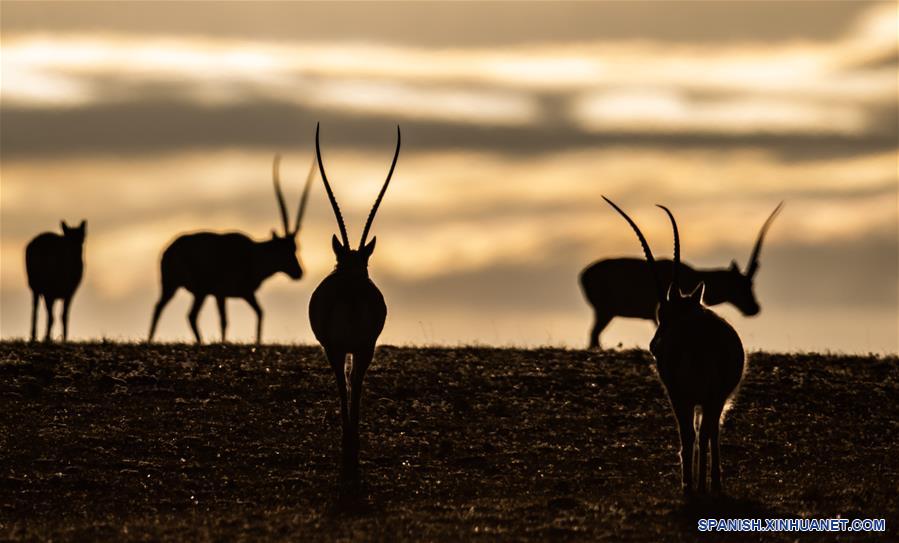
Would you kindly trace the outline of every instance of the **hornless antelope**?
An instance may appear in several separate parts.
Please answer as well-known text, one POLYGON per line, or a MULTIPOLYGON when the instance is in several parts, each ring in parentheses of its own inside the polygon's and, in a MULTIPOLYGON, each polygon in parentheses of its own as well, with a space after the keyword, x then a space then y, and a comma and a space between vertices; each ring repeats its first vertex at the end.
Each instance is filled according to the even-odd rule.
MULTIPOLYGON (((600 334, 615 316, 655 320, 657 302, 652 292, 651 279, 641 259, 627 258, 598 260, 580 273, 579 281, 585 297, 594 310, 594 323, 590 333, 589 348, 594 349, 600 346, 600 334)), ((695 269, 681 262, 679 271, 685 290, 692 291, 701 282, 705 284, 703 303, 712 306, 727 302, 737 307, 744 316, 755 316, 761 311, 754 293, 754 279, 759 267, 759 255, 763 240, 770 225, 783 206, 782 201, 770 215, 761 228, 745 272, 741 272, 736 261, 732 261, 730 267, 725 269, 695 269)), ((658 274, 662 281, 670 281, 672 276, 672 261, 665 259, 656 261, 654 273, 658 274)))
POLYGON ((280 156, 276 156, 273 163, 273 182, 284 230, 283 237, 273 229, 271 239, 264 241, 254 241, 242 233, 225 233, 199 232, 180 236, 164 251, 161 261, 161 294, 154 310, 148 340, 152 342, 161 312, 179 288, 183 287, 195 296, 188 317, 189 323, 198 343, 203 343, 197 325, 197 318, 207 295, 215 297, 220 318, 222 341, 226 340, 227 318, 225 301, 230 297, 243 298, 257 315, 256 342, 261 343, 263 312, 256 299, 255 292, 263 281, 279 271, 298 281, 303 272, 296 254, 297 248, 296 238, 300 228, 314 174, 314 163, 310 169, 300 201, 294 228, 289 227, 287 209, 280 186, 279 171, 280 156))
POLYGON ((731 396, 741 381, 744 367, 744 351, 738 334, 726 321, 701 304, 704 287, 702 281, 689 295, 683 295, 679 287, 678 265, 680 261, 679 236, 676 221, 667 207, 659 206, 669 215, 674 235, 674 270, 666 297, 663 287, 664 283, 646 239, 632 219, 614 203, 604 197, 608 203, 620 213, 635 231, 642 246, 653 279, 658 306, 658 327, 650 345, 650 350, 655 358, 659 376, 666 390, 678 424, 681 446, 682 485, 685 493, 691 493, 696 469, 698 491, 703 494, 706 489, 706 476, 709 447, 711 451, 711 490, 716 493, 721 491, 719 436, 720 420, 731 396), (698 451, 694 446, 698 429, 698 451))
POLYGON ((30 241, 26 248, 25 256, 28 281, 32 294, 31 341, 36 340, 36 326, 39 298, 43 297, 47 316, 45 341, 51 340, 51 329, 54 322, 53 309, 54 302, 58 299, 63 299, 62 321, 63 325, 63 341, 67 341, 70 304, 83 276, 83 249, 86 233, 86 221, 82 220, 78 227, 69 227, 64 220, 60 222, 64 235, 47 232, 40 234, 30 241))
POLYGON ((342 476, 345 480, 358 478, 359 430, 359 413, 363 379, 373 357, 376 342, 384 326, 387 310, 383 295, 369 277, 368 262, 377 242, 375 237, 366 245, 367 237, 374 218, 393 174, 400 150, 401 138, 398 126, 396 150, 388 174, 369 214, 357 249, 351 249, 344 220, 326 175, 320 152, 318 125, 316 131, 316 153, 320 174, 337 221, 341 237, 332 236, 332 247, 337 260, 335 270, 320 283, 311 296, 309 310, 311 327, 316 338, 322 346, 335 374, 341 406, 342 428, 342 476))

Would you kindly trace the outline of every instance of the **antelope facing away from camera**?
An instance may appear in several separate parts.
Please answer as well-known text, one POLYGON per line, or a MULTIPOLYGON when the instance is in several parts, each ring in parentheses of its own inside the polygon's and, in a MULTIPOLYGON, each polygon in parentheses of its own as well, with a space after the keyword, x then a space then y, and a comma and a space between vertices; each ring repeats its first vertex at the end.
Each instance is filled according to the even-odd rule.
POLYGON ((51 340, 51 330, 54 322, 53 307, 56 300, 63 299, 62 319, 63 331, 62 340, 66 341, 68 337, 69 312, 72 298, 82 279, 84 266, 83 257, 83 248, 86 235, 86 221, 82 220, 78 227, 69 227, 65 221, 61 221, 63 235, 47 232, 38 235, 28 243, 25 254, 27 278, 32 294, 31 340, 36 340, 36 328, 39 298, 43 298, 47 316, 45 341, 51 340))
POLYGON ((332 247, 336 257, 336 268, 315 289, 310 299, 309 312, 311 327, 316 338, 322 346, 335 375, 341 406, 342 430, 342 450, 341 477, 346 480, 356 480, 358 476, 359 432, 359 413, 363 379, 373 357, 376 342, 385 324, 387 309, 381 292, 369 277, 368 264, 376 244, 376 237, 366 244, 369 231, 396 166, 401 144, 400 130, 397 126, 397 141, 395 153, 386 178, 369 214, 357 249, 351 248, 344 221, 323 166, 320 149, 318 125, 316 131, 316 154, 319 170, 339 227, 341 240, 332 235, 332 247))
POLYGON ((683 490, 688 494, 692 492, 695 470, 697 478, 697 490, 703 494, 706 489, 706 476, 709 450, 711 454, 711 490, 716 493, 721 491, 719 436, 720 421, 732 395, 741 381, 744 367, 744 350, 738 334, 727 322, 701 303, 705 286, 701 281, 689 295, 682 294, 679 283, 680 243, 676 221, 668 208, 661 206, 671 221, 674 237, 674 269, 666 296, 661 277, 647 241, 633 220, 613 202, 603 198, 621 214, 634 230, 642 246, 655 286, 654 290, 658 303, 658 327, 650 345, 650 350, 655 358, 659 376, 666 390, 677 421, 681 444, 680 452, 683 490), (694 446, 698 429, 698 449, 694 446))
POLYGON ((264 280, 280 271, 297 281, 304 274, 297 257, 297 237, 305 210, 314 173, 314 162, 310 169, 300 201, 293 230, 289 226, 287 209, 280 185, 279 172, 280 157, 276 155, 273 165, 273 181, 284 232, 281 236, 273 229, 271 239, 264 241, 255 241, 241 233, 225 233, 199 232, 180 236, 164 251, 161 261, 161 295, 154 309, 148 340, 152 342, 161 312, 179 288, 183 287, 195 296, 188 317, 189 323, 198 343, 203 342, 197 326, 197 317, 206 298, 211 295, 216 299, 220 319, 222 342, 226 340, 227 318, 225 302, 228 297, 241 298, 249 304, 257 315, 256 342, 261 343, 263 312, 254 294, 264 280))
MULTIPOLYGON (((581 271, 579 279, 583 293, 594 311, 594 322, 590 334, 588 349, 600 348, 600 334, 615 316, 655 320, 657 300, 652 292, 652 279, 642 260, 631 258, 616 258, 597 261, 581 271)), ((701 282, 705 284, 703 303, 712 306, 727 302, 735 306, 745 316, 755 316, 761 311, 754 293, 754 279, 759 267, 759 255, 763 241, 768 229, 783 205, 782 201, 770 215, 761 228, 745 272, 741 272, 735 260, 727 269, 695 269, 684 263, 680 264, 679 273, 686 290, 692 291, 701 282)), ((670 282, 672 275, 672 261, 666 259, 655 261, 655 272, 663 282, 670 282)))

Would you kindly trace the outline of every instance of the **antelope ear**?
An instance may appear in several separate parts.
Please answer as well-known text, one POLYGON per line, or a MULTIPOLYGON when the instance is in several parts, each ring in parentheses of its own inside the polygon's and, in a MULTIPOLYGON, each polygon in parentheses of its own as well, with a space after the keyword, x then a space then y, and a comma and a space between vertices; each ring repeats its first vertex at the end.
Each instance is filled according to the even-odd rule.
POLYGON ((700 282, 690 295, 690 300, 698 304, 701 303, 705 288, 704 282, 700 282))
POLYGON ((86 220, 82 220, 79 226, 79 229, 83 231, 86 231, 86 226, 87 222, 86 220))
POLYGON ((344 253, 344 248, 336 236, 337 235, 332 235, 332 249, 335 255, 338 256, 344 253))
POLYGON ((732 260, 731 263, 730 267, 730 271, 735 272, 740 272, 738 264, 735 260, 732 260))
POLYGON ((69 231, 69 227, 68 226, 64 220, 63 220, 59 222, 63 232, 65 233, 69 231))
POLYGON ((364 246, 362 251, 366 257, 370 257, 374 250, 376 242, 376 237, 377 236, 373 237, 369 243, 364 246))

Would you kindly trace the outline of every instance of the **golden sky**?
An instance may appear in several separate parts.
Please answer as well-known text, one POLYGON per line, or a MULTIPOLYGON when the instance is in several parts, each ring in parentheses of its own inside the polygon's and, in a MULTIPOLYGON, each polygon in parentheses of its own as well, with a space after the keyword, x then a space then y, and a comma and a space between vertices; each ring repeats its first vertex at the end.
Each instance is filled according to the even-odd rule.
MULTIPOLYGON (((283 153, 282 175, 292 205, 311 162, 314 124, 320 120, 329 175, 348 218, 351 236, 357 235, 392 157, 395 123, 403 127, 404 143, 395 176, 372 231, 380 238, 370 269, 391 309, 382 343, 584 344, 591 316, 575 281, 579 270, 597 258, 640 254, 627 226, 601 202, 604 193, 633 213, 660 256, 670 254, 670 231, 655 202, 667 203, 680 219, 685 259, 696 266, 726 266, 734 258, 744 267, 758 228, 779 200, 788 202, 764 246, 756 289, 763 313, 752 319, 722 307, 750 349, 897 351, 897 265, 897 6, 893 3, 842 2, 690 3, 675 2, 412 4, 350 3, 3 3, 0 60, 2 183, 0 187, 0 336, 21 337, 28 331, 29 295, 24 275, 23 248, 30 238, 67 220, 88 219, 87 274, 72 311, 73 336, 137 339, 145 335, 158 287, 158 257, 180 231, 237 229, 261 239, 279 222, 269 176, 273 153, 283 153)), ((321 186, 316 184, 300 241, 306 276, 298 283, 277 275, 262 286, 258 295, 266 311, 266 340, 311 342, 306 312, 310 291, 334 264, 328 240, 336 225, 321 186)), ((646 321, 615 321, 603 337, 606 344, 646 345, 653 329, 646 321)), ((188 339, 186 292, 168 307, 159 326, 162 340, 188 339)), ((232 301, 230 338, 253 338, 253 314, 241 301, 232 301)), ((210 302, 200 321, 206 338, 217 338, 217 318, 210 302)))

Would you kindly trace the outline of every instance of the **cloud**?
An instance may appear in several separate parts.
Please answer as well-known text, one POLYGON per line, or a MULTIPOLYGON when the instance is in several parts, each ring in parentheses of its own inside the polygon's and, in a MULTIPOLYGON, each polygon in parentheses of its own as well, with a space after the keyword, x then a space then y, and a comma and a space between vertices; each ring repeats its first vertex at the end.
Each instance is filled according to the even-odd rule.
POLYGON ((650 40, 634 41, 588 40, 520 45, 503 48, 443 49, 341 40, 298 42, 168 35, 88 34, 4 34, 2 94, 5 110, 93 108, 152 102, 207 108, 225 108, 248 103, 284 104, 300 109, 357 115, 372 115, 446 124, 476 124, 490 126, 545 124, 557 112, 540 108, 543 96, 561 96, 573 121, 590 129, 645 133, 733 132, 810 133, 833 131, 855 135, 866 129, 868 108, 895 104, 895 65, 876 67, 870 60, 894 54, 894 40, 885 39, 896 23, 895 11, 879 5, 867 11, 846 34, 830 42, 795 41, 764 43, 751 42, 711 46, 704 42, 673 44, 650 40))
MULTIPOLYGON (((505 262, 514 265, 536 261, 562 243, 632 254, 634 246, 629 232, 601 201, 601 195, 608 194, 644 221, 647 235, 667 239, 669 232, 664 217, 652 207, 656 201, 666 202, 677 212, 692 249, 701 252, 720 244, 749 245, 756 229, 779 200, 788 200, 787 212, 778 219, 775 244, 785 241, 825 244, 892 229, 896 221, 895 154, 890 152, 841 159, 790 161, 757 149, 725 153, 715 150, 654 151, 624 147, 603 147, 522 157, 483 151, 412 149, 403 149, 395 178, 373 228, 390 242, 379 244, 378 265, 399 277, 419 279, 444 273, 467 272, 505 262)), ((214 151, 161 154, 145 157, 82 157, 47 161, 4 161, 2 214, 4 247, 22 249, 36 226, 51 227, 61 219, 91 221, 91 253, 110 296, 126 296, 140 284, 150 281, 160 251, 178 232, 204 229, 245 231, 260 239, 278 224, 270 174, 272 154, 241 149, 221 149, 214 151)), ((343 145, 328 133, 323 134, 323 157, 352 236, 356 236, 384 179, 393 150, 394 135, 386 126, 378 138, 381 149, 365 151, 343 145)), ((327 241, 335 223, 319 182, 315 183, 301 239, 309 268, 325 270, 331 265, 327 241)), ((284 155, 282 176, 288 202, 293 208, 310 163, 311 145, 284 155)), ((4 279, 19 275, 18 256, 3 264, 4 279)))
POLYGON ((663 42, 699 42, 712 44, 801 40, 820 41, 833 39, 845 33, 847 24, 872 7, 871 2, 729 2, 725 5, 710 3, 637 1, 594 3, 576 2, 552 3, 470 3, 463 7, 443 2, 420 3, 368 2, 362 4, 344 5, 320 2, 292 3, 276 2, 228 3, 211 10, 201 3, 178 3, 161 10, 157 4, 132 2, 71 2, 52 4, 17 2, 5 4, 2 31, 8 35, 32 33, 115 32, 139 36, 166 34, 221 39, 269 40, 283 42, 332 39, 426 47, 438 49, 457 48, 502 47, 537 43, 580 42, 603 36, 611 40, 651 40, 663 42))
POLYGON ((851 136, 863 133, 867 125, 864 108, 857 105, 821 105, 799 100, 789 100, 765 98, 743 98, 720 100, 706 100, 695 103, 674 92, 614 91, 590 94, 581 98, 574 105, 574 117, 588 130, 619 132, 635 131, 639 132, 684 133, 729 133, 733 134, 810 132, 842 134, 851 136))
MULTIPOLYGON (((0 105, 3 160, 81 155, 144 155, 188 149, 213 151, 217 148, 231 146, 270 151, 292 147, 309 148, 315 123, 320 121, 335 140, 345 145, 366 149, 390 139, 390 132, 398 120, 396 116, 361 116, 357 113, 299 108, 290 104, 261 100, 239 105, 201 107, 156 97, 148 90, 140 103, 115 103, 70 109, 13 108, 0 105)), ((838 133, 716 133, 686 132, 667 134, 649 131, 587 131, 566 122, 568 114, 563 102, 541 97, 541 118, 547 118, 547 123, 522 126, 500 126, 448 123, 418 119, 401 121, 408 148, 486 150, 518 155, 553 152, 566 149, 623 146, 663 149, 718 149, 722 151, 760 147, 796 159, 849 156, 896 149, 896 125, 886 120, 895 117, 895 107, 871 110, 879 125, 864 133, 850 136, 838 133)))

